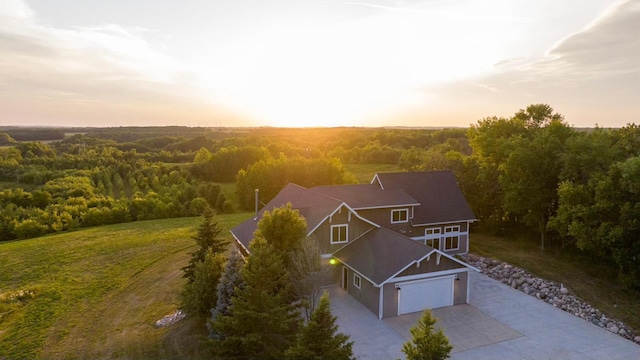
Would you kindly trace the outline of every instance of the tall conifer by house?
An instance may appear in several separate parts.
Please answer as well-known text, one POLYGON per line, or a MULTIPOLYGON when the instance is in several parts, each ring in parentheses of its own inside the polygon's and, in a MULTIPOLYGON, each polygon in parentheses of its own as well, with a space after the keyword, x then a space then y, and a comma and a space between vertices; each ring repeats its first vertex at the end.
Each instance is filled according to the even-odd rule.
POLYGON ((203 221, 198 228, 196 234, 193 238, 199 247, 195 252, 191 253, 191 258, 188 265, 182 268, 183 272, 184 272, 183 277, 188 279, 188 282, 193 282, 195 267, 197 262, 203 262, 208 251, 212 251, 215 254, 222 254, 227 248, 229 241, 221 238, 219 236, 222 231, 222 228, 216 219, 214 219, 214 212, 210 207, 206 207, 203 214, 203 221))
POLYGON ((349 336, 341 333, 336 333, 338 328, 335 322, 336 318, 331 313, 328 293, 324 293, 317 308, 313 312, 309 321, 301 330, 297 335, 295 344, 285 352, 286 359, 297 360, 319 360, 323 359, 344 360, 349 360, 354 359, 352 350, 353 342, 349 342, 349 336))
POLYGON ((232 301, 229 315, 218 316, 212 324, 213 330, 220 335, 221 340, 213 340, 214 350, 220 357, 242 358, 279 359, 283 358, 284 351, 291 346, 294 340, 298 323, 299 313, 290 301, 290 282, 287 270, 284 266, 282 258, 275 249, 264 238, 257 236, 252 241, 250 247, 251 254, 241 272, 244 288, 238 290, 232 301))
POLYGON ((222 275, 217 287, 217 302, 215 307, 211 311, 211 317, 207 324, 210 338, 220 338, 220 335, 213 329, 213 324, 219 316, 226 316, 230 315, 230 309, 232 305, 232 299, 236 294, 237 291, 244 288, 244 284, 241 275, 241 271, 244 265, 244 261, 238 250, 235 247, 230 253, 222 275))

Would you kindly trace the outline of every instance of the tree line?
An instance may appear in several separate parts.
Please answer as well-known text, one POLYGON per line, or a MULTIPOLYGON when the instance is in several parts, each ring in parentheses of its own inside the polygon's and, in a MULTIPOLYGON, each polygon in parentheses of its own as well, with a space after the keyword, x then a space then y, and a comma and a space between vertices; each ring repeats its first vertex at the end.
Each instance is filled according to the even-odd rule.
POLYGON ((306 186, 352 183, 357 180, 344 169, 349 164, 393 164, 406 171, 451 170, 456 174, 461 188, 479 220, 475 229, 500 234, 537 234, 541 249, 552 247, 566 251, 581 251, 617 267, 622 280, 631 287, 640 287, 638 226, 635 221, 640 213, 638 202, 640 141, 640 129, 634 123, 618 129, 575 129, 548 104, 533 104, 509 117, 485 117, 466 129, 386 129, 350 128, 286 129, 264 128, 249 129, 131 128, 97 129, 46 144, 39 142, 19 142, 5 136, 10 145, 0 148, 0 184, 4 189, 0 195, 0 240, 29 237, 84 226, 152 218, 198 215, 206 205, 221 211, 253 209, 254 189, 260 189, 261 202, 266 203, 289 181, 306 186), (236 182, 237 204, 221 197, 217 183, 236 182))

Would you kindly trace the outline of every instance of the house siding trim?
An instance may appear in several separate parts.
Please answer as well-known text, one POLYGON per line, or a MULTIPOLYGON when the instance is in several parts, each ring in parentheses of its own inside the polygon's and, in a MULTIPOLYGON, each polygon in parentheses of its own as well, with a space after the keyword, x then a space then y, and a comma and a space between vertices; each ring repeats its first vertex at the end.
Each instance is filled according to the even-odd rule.
POLYGON ((353 215, 354 215, 359 219, 377 228, 381 228, 379 227, 381 226, 361 216, 352 208, 347 204, 344 201, 342 204, 338 206, 335 210, 325 217, 320 221, 319 221, 317 225, 307 233, 307 237, 311 236, 311 234, 317 230, 325 221, 333 216, 336 212, 340 211, 342 207, 346 207, 349 212, 353 215))
POLYGON ((400 274, 411 266, 415 264, 419 263, 426 259, 430 258, 430 257, 434 252, 439 256, 443 256, 454 261, 455 262, 475 271, 480 272, 480 270, 464 262, 459 260, 454 257, 434 248, 433 250, 426 255, 419 259, 411 262, 406 266, 396 273, 377 286, 382 286, 392 281, 395 281, 395 277, 400 274))
POLYGON ((412 222, 412 226, 416 227, 425 226, 441 225, 457 223, 466 223, 470 224, 474 222, 478 221, 478 219, 464 219, 462 220, 454 220, 442 222, 426 223, 420 224, 416 224, 412 222))

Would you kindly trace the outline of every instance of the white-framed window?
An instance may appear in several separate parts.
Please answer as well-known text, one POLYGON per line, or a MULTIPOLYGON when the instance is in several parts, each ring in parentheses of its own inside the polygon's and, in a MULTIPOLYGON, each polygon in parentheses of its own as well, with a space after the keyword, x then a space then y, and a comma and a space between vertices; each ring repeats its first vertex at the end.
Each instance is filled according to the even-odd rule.
POLYGON ((356 288, 360 289, 361 287, 361 277, 359 275, 355 274, 354 273, 353 283, 356 288))
POLYGON ((337 244, 344 243, 348 242, 348 225, 346 224, 343 224, 339 225, 331 225, 331 238, 330 240, 331 244, 337 244))
POLYGON ((459 250, 459 241, 460 225, 454 225, 452 226, 446 226, 444 229, 444 250, 459 250))
POLYGON ((404 223, 408 222, 409 216, 409 209, 394 209, 396 210, 391 210, 391 223, 404 223))
POLYGON ((461 232, 460 231, 460 226, 458 225, 454 225, 456 226, 446 226, 445 229, 445 233, 461 232))
POLYGON ((455 250, 459 249, 459 237, 460 236, 457 235, 453 236, 445 236, 445 250, 455 250))
POLYGON ((426 239, 425 244, 428 246, 432 247, 432 248, 440 250, 440 238, 434 238, 430 239, 426 239))
POLYGON ((425 231, 425 237, 429 238, 440 237, 442 229, 443 228, 437 227, 433 227, 435 228, 426 228, 425 231))

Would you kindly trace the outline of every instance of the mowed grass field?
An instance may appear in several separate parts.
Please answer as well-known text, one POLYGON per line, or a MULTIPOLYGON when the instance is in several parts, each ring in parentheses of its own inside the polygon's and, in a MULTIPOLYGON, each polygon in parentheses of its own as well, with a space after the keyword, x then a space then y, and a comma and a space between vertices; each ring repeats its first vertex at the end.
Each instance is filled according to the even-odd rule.
MULTIPOLYGON (((202 220, 196 217, 138 222, 100 227, 26 240, 0 243, 0 359, 75 359, 147 358, 152 359, 187 358, 207 358, 201 339, 205 331, 201 324, 190 321, 184 321, 167 328, 155 328, 155 321, 175 311, 180 303, 180 291, 184 281, 181 270, 196 247, 192 237, 202 220)), ((231 240, 228 229, 249 217, 247 213, 216 216, 224 228, 223 235, 231 240)))
POLYGON ((603 265, 588 257, 574 252, 570 253, 562 253, 553 248, 549 248, 542 252, 537 241, 521 238, 499 237, 476 233, 472 233, 470 239, 471 252, 483 256, 496 258, 527 270, 536 276, 562 283, 569 289, 571 293, 604 312, 608 316, 620 320, 635 329, 640 330, 640 305, 639 294, 624 287, 618 283, 616 272, 612 267, 603 265))

